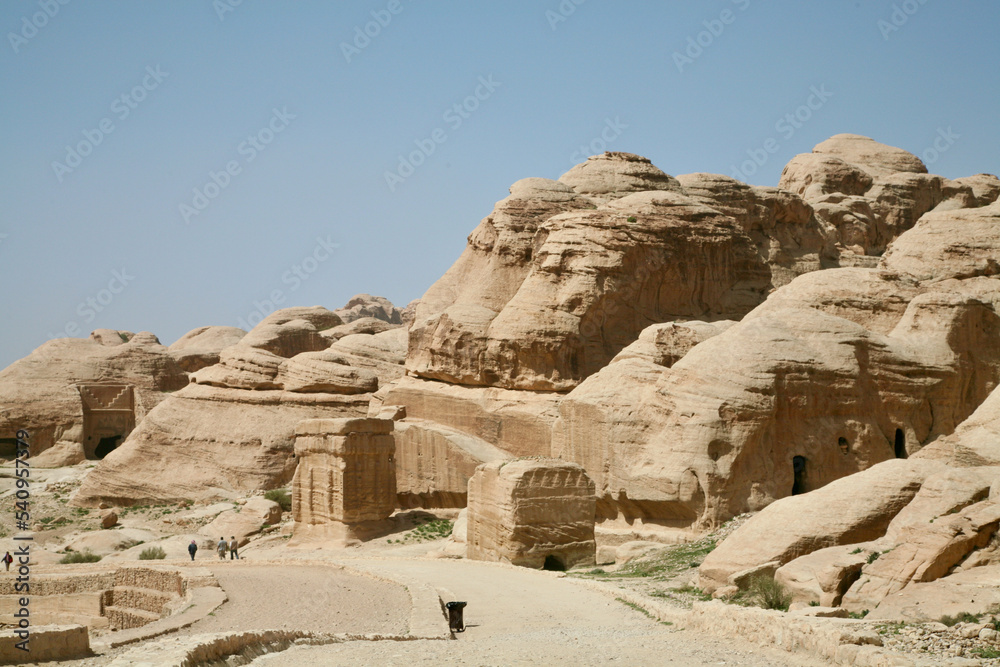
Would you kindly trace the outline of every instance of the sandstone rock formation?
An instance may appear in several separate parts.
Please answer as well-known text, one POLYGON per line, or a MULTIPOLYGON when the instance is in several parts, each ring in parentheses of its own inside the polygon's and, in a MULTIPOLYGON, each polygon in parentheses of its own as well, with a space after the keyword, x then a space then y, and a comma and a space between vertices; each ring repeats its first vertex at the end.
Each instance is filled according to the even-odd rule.
POLYGON ((877 269, 845 268, 805 274, 773 293, 766 302, 726 331, 698 343, 669 368, 627 352, 571 392, 560 402, 560 418, 553 431, 552 454, 582 464, 598 486, 599 517, 634 524, 633 519, 665 527, 714 526, 742 512, 758 510, 786 495, 806 492, 890 458, 909 456, 924 445, 952 432, 986 397, 1000 380, 1000 289, 991 262, 1000 250, 997 237, 999 204, 965 210, 947 209, 924 215, 918 224, 894 242, 877 269))
POLYGON ((0 440, 12 453, 16 431, 23 428, 30 433, 32 463, 39 466, 72 464, 87 458, 97 458, 117 446, 146 415, 170 393, 183 387, 189 382, 186 373, 153 334, 98 330, 88 339, 59 339, 51 340, 0 372, 0 440))
POLYGON ((596 548, 594 537, 595 498, 594 485, 579 465, 551 459, 522 459, 513 461, 487 463, 478 468, 469 483, 469 501, 467 519, 467 557, 471 559, 505 562, 528 567, 563 570, 574 566, 594 563, 596 548))
POLYGON ((351 298, 345 306, 334 311, 344 323, 351 323, 357 320, 367 318, 374 318, 389 324, 398 325, 403 325, 403 310, 395 306, 386 298, 367 294, 358 294, 351 298))
POLYGON ((565 392, 604 365, 648 324, 682 318, 738 319, 762 299, 770 282, 770 272, 737 221, 682 193, 678 183, 639 156, 606 153, 576 167, 558 181, 534 178, 521 180, 469 237, 469 246, 453 267, 422 297, 412 329, 406 369, 416 376, 465 385, 565 392))
POLYGON ((202 368, 216 364, 220 361, 220 354, 222 350, 236 344, 245 336, 246 332, 236 327, 218 326, 207 326, 193 329, 169 346, 168 350, 171 355, 185 371, 192 373, 202 368))
POLYGON ((215 519, 198 530, 199 534, 216 540, 223 536, 228 543, 232 537, 236 538, 240 547, 249 541, 249 536, 260 532, 263 526, 275 525, 281 521, 282 511, 278 503, 262 497, 254 497, 238 508, 221 512, 215 519))
POLYGON ((295 524, 291 546, 321 542, 345 545, 370 538, 387 529, 387 521, 396 505, 393 421, 380 419, 314 419, 301 422, 296 429, 295 453, 299 461, 292 484, 292 510, 295 524))
POLYGON ((125 443, 88 476, 73 501, 82 506, 95 506, 102 502, 127 505, 139 502, 200 501, 231 497, 235 493, 278 487, 290 481, 296 464, 293 448, 295 426, 303 420, 324 417, 363 417, 380 382, 390 382, 401 375, 406 333, 395 329, 376 334, 352 334, 333 342, 320 332, 341 325, 341 317, 321 307, 298 307, 273 312, 237 343, 220 351, 218 363, 191 373, 192 384, 174 393, 136 429, 125 443))
POLYGON ((396 424, 397 487, 400 507, 462 507, 466 505, 469 479, 479 464, 519 456, 527 456, 547 451, 552 425, 558 414, 556 408, 562 395, 550 392, 525 392, 494 388, 465 387, 404 376, 384 396, 385 405, 405 406, 406 418, 396 424))

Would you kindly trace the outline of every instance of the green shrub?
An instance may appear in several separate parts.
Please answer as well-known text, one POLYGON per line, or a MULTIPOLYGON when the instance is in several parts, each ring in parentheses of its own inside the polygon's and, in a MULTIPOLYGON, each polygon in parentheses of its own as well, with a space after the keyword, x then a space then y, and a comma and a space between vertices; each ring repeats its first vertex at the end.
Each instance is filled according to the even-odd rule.
POLYGON ((102 557, 99 555, 93 553, 88 549, 81 552, 74 552, 66 554, 59 562, 62 564, 88 563, 100 561, 102 557))
POLYGON ((791 595, 787 593, 783 586, 768 575, 758 575, 751 579, 745 596, 751 603, 766 609, 787 611, 791 601, 791 595))
POLYGON ((278 503, 283 511, 290 511, 292 508, 292 501, 290 493, 287 489, 274 489, 266 492, 264 496, 267 499, 278 503))
POLYGON ((853 555, 861 553, 864 550, 860 547, 859 547, 857 548, 856 548, 852 551, 849 553, 853 555))
POLYGON ((627 219, 628 222, 633 223, 637 221, 637 218, 634 216, 629 216, 627 219))
POLYGON ((162 547, 156 546, 151 546, 142 551, 139 556, 139 560, 161 560, 166 558, 166 553, 162 547))
POLYGON ((955 616, 942 616, 939 620, 940 623, 950 627, 960 623, 976 623, 980 620, 980 615, 972 614, 968 612, 963 612, 955 616))
POLYGON ((120 543, 116 548, 116 550, 123 551, 134 547, 144 543, 144 540, 132 539, 128 539, 120 543))
POLYGON ((867 563, 870 564, 872 563, 880 557, 881 553, 877 551, 873 551, 875 552, 870 553, 867 558, 867 563))

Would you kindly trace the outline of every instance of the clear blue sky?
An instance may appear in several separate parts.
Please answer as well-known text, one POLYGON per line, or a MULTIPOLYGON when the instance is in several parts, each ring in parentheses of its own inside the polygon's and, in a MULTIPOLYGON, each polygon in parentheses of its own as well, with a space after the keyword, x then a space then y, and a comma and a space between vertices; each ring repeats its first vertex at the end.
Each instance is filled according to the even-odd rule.
POLYGON ((953 137, 929 169, 949 177, 1000 171, 1000 4, 993 0, 815 1, 716 0, 704 2, 519 1, 487 2, 372 1, 342 2, 183 1, 135 2, 4 0, 0 6, 0 202, 0 263, 2 267, 0 368, 67 330, 81 337, 98 327, 154 331, 166 345, 197 325, 253 323, 275 293, 283 306, 320 304, 335 309, 357 292, 381 294, 402 305, 421 295, 459 256, 468 234, 514 181, 529 176, 557 178, 581 156, 606 149, 640 153, 670 174, 704 171, 731 174, 770 138, 778 147, 746 181, 775 186, 786 160, 838 132, 858 133, 923 155, 942 130, 953 137))

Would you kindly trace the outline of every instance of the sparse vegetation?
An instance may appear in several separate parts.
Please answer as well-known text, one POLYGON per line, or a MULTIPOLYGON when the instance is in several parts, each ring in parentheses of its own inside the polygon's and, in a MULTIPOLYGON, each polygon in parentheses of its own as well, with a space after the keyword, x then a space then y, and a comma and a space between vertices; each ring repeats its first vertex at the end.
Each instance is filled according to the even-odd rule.
POLYGON ((156 546, 151 546, 142 551, 139 556, 139 560, 161 560, 166 558, 166 553, 162 547, 156 546))
POLYGON ((877 626, 876 631, 882 635, 899 635, 906 626, 906 622, 895 622, 893 623, 888 623, 877 626))
POLYGON ((698 567, 704 559, 717 545, 714 539, 707 538, 697 542, 659 549, 647 556, 643 556, 628 562, 615 572, 607 572, 600 568, 584 572, 573 573, 574 576, 595 576, 607 578, 649 578, 661 580, 670 578, 693 567, 698 567))
POLYGON ((740 605, 757 606, 768 609, 787 611, 791 602, 791 596, 780 583, 776 582, 771 576, 763 575, 757 575, 751 579, 746 590, 734 596, 733 601, 740 605))
POLYGON ((978 657, 986 659, 993 659, 1000 658, 1000 648, 985 647, 973 649, 972 653, 978 657))
POLYGON ((851 555, 855 555, 860 553, 864 550, 860 547, 856 548, 850 552, 851 555))
POLYGON ((661 621, 646 609, 621 597, 616 597, 615 599, 625 605, 641 613, 651 619, 665 625, 672 625, 672 622, 666 621, 661 621))
POLYGON ((712 599, 711 595, 698 587, 690 585, 686 585, 676 590, 678 593, 692 596, 702 601, 708 601, 712 599))
MULTIPOLYGON (((403 534, 395 543, 400 544, 415 542, 416 543, 435 540, 450 536, 453 528, 453 522, 445 519, 432 519, 403 534)), ((393 540, 388 540, 387 543, 393 543, 393 540)))
POLYGON ((102 557, 93 553, 88 549, 81 552, 75 552, 69 553, 62 557, 59 562, 63 564, 90 563, 100 561, 102 557))
POLYGON ((870 564, 872 563, 880 557, 881 553, 877 551, 873 551, 875 552, 870 553, 867 558, 867 563, 870 564))
POLYGON ((628 222, 633 223, 637 221, 637 218, 634 216, 629 216, 627 219, 628 222))
POLYGON ((849 618, 854 619, 862 619, 866 617, 870 610, 865 609, 860 612, 849 612, 849 618))
POLYGON ((959 623, 978 623, 982 615, 963 612, 954 616, 945 615, 940 618, 939 622, 949 627, 951 627, 959 623))
POLYGON ((264 494, 265 499, 277 502, 283 511, 291 511, 292 505, 291 495, 287 489, 274 489, 268 491, 264 494))
POLYGON ((132 539, 128 539, 119 544, 115 549, 121 551, 129 549, 144 543, 144 540, 132 539))

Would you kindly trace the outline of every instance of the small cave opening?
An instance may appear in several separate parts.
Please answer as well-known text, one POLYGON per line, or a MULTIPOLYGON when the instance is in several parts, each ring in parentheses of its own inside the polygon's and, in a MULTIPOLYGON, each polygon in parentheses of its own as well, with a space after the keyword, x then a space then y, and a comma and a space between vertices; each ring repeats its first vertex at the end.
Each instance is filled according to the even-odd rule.
POLYGON ((566 567, 562 560, 558 556, 550 554, 545 557, 542 570, 557 571, 565 571, 566 567))
POLYGON ((792 491, 792 495, 799 495, 807 492, 806 477, 807 479, 806 467, 807 459, 802 456, 795 456, 793 459, 793 467, 794 479, 792 491))
POLYGON ((906 448, 905 434, 902 429, 897 428, 895 434, 895 440, 894 449, 895 457, 901 459, 906 459, 908 456, 906 448))
POLYGON ((94 454, 94 458, 100 460, 104 458, 108 454, 115 449, 123 438, 121 435, 114 436, 102 437, 95 449, 94 454))
POLYGON ((850 446, 848 440, 841 436, 838 440, 838 446, 843 455, 847 455, 850 451, 850 446))

